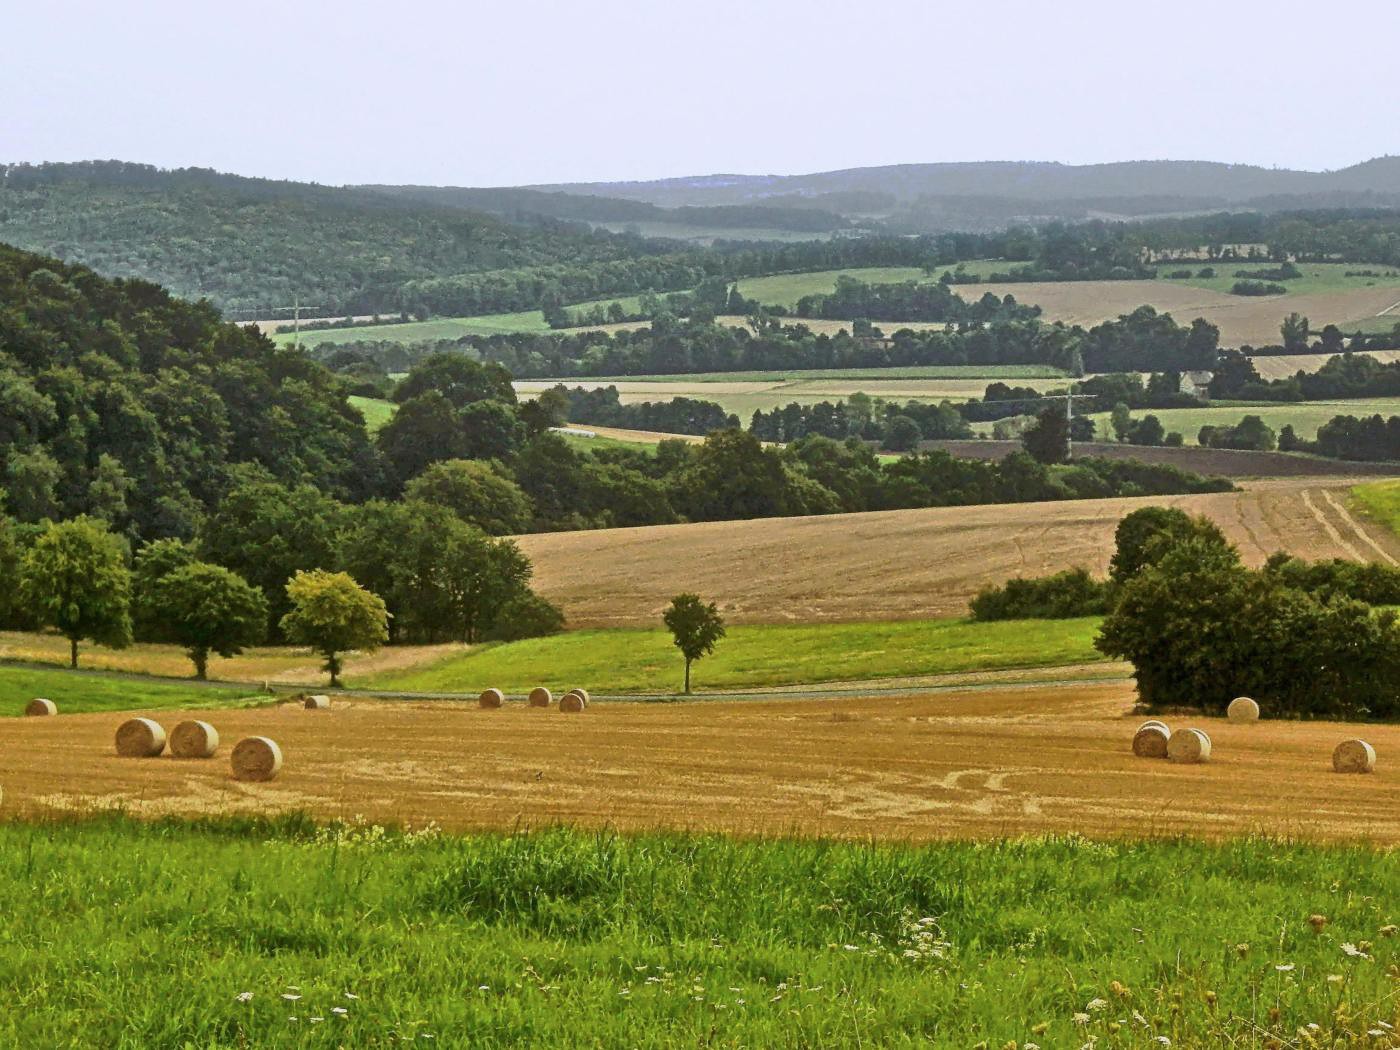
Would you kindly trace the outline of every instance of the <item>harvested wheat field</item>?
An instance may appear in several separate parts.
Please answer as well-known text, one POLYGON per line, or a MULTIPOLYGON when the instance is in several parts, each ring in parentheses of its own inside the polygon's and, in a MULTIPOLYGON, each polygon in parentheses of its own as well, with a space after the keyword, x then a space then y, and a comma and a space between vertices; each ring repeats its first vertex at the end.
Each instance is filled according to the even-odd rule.
POLYGON ((1231 724, 1223 719, 1171 718, 1172 726, 1205 725, 1215 746, 1210 763, 1192 767, 1133 757, 1132 687, 1116 681, 890 698, 673 704, 599 703, 572 717, 515 702, 498 711, 465 704, 358 701, 338 705, 331 715, 310 716, 298 706, 202 713, 228 739, 265 734, 279 742, 286 760, 278 780, 263 784, 232 781, 227 760, 123 759, 112 754, 110 715, 7 721, 0 756, 6 811, 30 814, 120 805, 140 815, 276 812, 303 809, 322 817, 420 824, 432 820, 449 829, 505 828, 563 821, 628 829, 665 828, 911 839, 1074 831, 1093 835, 1181 833, 1210 836, 1249 832, 1400 843, 1400 726, 1364 727, 1379 756, 1376 773, 1344 777, 1332 772, 1332 751, 1356 726, 1324 723, 1231 724))
POLYGON ((1329 322, 1341 325, 1376 316, 1396 304, 1396 289, 1393 285, 1259 297, 1241 296, 1160 280, 1141 281, 1095 281, 956 285, 952 289, 966 300, 977 300, 989 291, 999 296, 1010 294, 1020 303, 1040 305, 1045 319, 1089 327, 1130 312, 1147 303, 1186 326, 1199 317, 1219 326, 1222 346, 1263 345, 1279 342, 1279 323, 1294 310, 1310 318, 1316 331, 1329 322))
POLYGON ((764 623, 911 619, 965 614, 968 600, 984 585, 1083 565, 1098 574, 1106 571, 1116 524, 1129 511, 1148 505, 1171 505, 1211 517, 1254 566, 1278 549, 1311 559, 1338 557, 1400 563, 1400 540, 1347 510, 1347 483, 1279 479, 1255 482, 1239 493, 940 508, 531 535, 518 540, 533 563, 535 587, 566 610, 571 627, 654 626, 674 593, 692 590, 715 602, 733 623, 764 623))

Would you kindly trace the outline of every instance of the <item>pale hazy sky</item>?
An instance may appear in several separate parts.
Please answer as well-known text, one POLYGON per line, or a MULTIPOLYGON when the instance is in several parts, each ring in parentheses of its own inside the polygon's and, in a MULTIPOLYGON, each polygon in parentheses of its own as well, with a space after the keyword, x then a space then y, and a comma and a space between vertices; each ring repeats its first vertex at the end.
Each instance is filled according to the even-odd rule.
POLYGON ((1395 0, 1154 0, 1046 0, 866 0, 837 4, 772 0, 681 2, 506 0, 500 3, 204 2, 0 0, 0 162, 112 158, 326 182, 406 182, 477 185, 646 178, 716 172, 793 173, 890 163, 998 159, 1086 162, 1146 158, 1203 159, 1322 169, 1400 151, 1400 83, 1395 56, 1400 16, 1395 0))

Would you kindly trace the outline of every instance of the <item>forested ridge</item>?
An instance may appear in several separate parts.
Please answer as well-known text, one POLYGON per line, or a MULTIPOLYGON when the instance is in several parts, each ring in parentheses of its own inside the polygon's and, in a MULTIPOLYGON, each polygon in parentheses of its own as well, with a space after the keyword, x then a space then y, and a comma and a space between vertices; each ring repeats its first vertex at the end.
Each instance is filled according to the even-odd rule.
POLYGON ((118 162, 0 166, 0 241, 88 265, 107 276, 148 278, 188 298, 207 297, 224 309, 259 311, 300 301, 328 313, 399 310, 403 285, 426 277, 566 264, 581 266, 648 256, 667 250, 664 244, 557 223, 522 225, 463 210, 397 200, 380 194, 307 184, 246 178, 196 168, 171 171, 118 162))
MULTIPOLYGON (((250 178, 191 168, 170 171, 118 161, 80 163, 0 166, 0 241, 91 266, 106 276, 150 279, 187 298, 207 297, 222 309, 247 317, 301 301, 312 315, 468 316, 565 306, 607 296, 690 291, 707 279, 877 266, 919 266, 932 273, 971 259, 1003 259, 1010 279, 1058 280, 1146 277, 1173 252, 1205 250, 1229 258, 1229 245, 1263 245, 1263 257, 1400 265, 1400 211, 1377 207, 1267 213, 1242 211, 1128 222, 1038 220, 979 232, 917 231, 869 222, 834 239, 787 244, 717 239, 710 248, 589 228, 598 215, 634 215, 652 204, 531 190, 338 187, 250 178), (475 201, 491 206, 498 215, 471 210, 475 201)), ((830 226, 837 218, 821 201, 794 196, 763 203, 676 209, 667 218, 739 229, 763 223, 801 227, 830 226)), ((876 204, 868 193, 840 191, 828 206, 861 210, 876 204)), ((910 316, 907 300, 888 319, 910 316)), ((857 303, 822 307, 848 313, 857 303)), ((971 197, 958 207, 976 211, 971 197)))

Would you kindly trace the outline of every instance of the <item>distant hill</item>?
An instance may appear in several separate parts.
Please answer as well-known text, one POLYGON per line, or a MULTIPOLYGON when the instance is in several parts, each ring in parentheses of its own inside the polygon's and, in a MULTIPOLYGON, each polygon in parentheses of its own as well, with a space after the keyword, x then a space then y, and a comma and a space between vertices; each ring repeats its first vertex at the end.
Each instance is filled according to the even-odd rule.
POLYGON ((200 169, 161 170, 147 165, 109 162, 0 166, 0 241, 86 265, 107 276, 150 279, 187 298, 206 297, 226 310, 256 313, 300 299, 320 313, 398 311, 402 286, 411 281, 472 273, 564 264, 578 265, 629 259, 665 248, 550 220, 523 225, 458 207, 354 189, 241 177, 200 169))
POLYGON ((1045 162, 988 162, 892 165, 789 176, 719 174, 649 181, 545 185, 530 188, 543 195, 596 196, 672 208, 804 205, 852 217, 879 218, 894 226, 918 230, 979 229, 1015 221, 1182 214, 1231 208, 1270 210, 1337 207, 1400 207, 1400 157, 1382 157, 1333 172, 1315 172, 1196 161, 1137 161, 1079 166, 1045 162))

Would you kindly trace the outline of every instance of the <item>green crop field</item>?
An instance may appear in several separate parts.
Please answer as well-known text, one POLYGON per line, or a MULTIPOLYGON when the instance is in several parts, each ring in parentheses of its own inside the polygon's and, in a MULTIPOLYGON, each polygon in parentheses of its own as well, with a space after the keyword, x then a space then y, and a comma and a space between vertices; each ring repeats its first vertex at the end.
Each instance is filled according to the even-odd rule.
MULTIPOLYGON (((1301 438, 1312 441, 1319 427, 1339 415, 1368 416, 1378 414, 1387 417, 1400 414, 1400 398, 1377 398, 1288 404, 1254 404, 1214 405, 1198 408, 1133 410, 1134 419, 1154 414, 1168 431, 1181 431, 1187 444, 1196 444, 1198 431, 1204 425, 1220 426, 1237 424, 1244 415, 1257 415, 1277 431, 1290 423, 1301 438)), ((1102 439, 1112 439, 1108 413, 1092 414, 1096 427, 1096 435, 1102 439)), ((990 433, 992 424, 976 424, 977 429, 990 433)))
POLYGON ((807 295, 833 292, 838 276, 849 276, 872 284, 936 280, 936 275, 931 277, 918 267, 869 267, 777 275, 741 279, 737 284, 742 295, 768 305, 778 305, 790 308, 795 307, 799 299, 807 295))
POLYGON ((61 714, 163 708, 204 708, 254 699, 248 688, 232 688, 157 681, 0 664, 0 717, 21 715, 28 701, 38 696, 54 700, 61 714))
MULTIPOLYGON (((1318 294, 1375 287, 1395 286, 1400 299, 1400 270, 1382 265, 1350 263, 1299 263, 1296 268, 1304 275, 1300 278, 1278 281, 1288 289, 1290 295, 1318 294), (1377 277, 1345 276, 1349 272, 1355 272, 1369 270, 1382 275, 1377 277)), ((1242 278, 1234 276, 1237 271, 1259 271, 1275 269, 1282 264, 1261 260, 1257 261, 1175 264, 1168 263, 1158 264, 1159 279, 1226 293, 1242 278), (1175 269, 1191 269, 1194 274, 1207 265, 1214 267, 1217 277, 1173 280, 1164 276, 1175 269)))
MULTIPOLYGON (((1067 665, 1103 659, 1091 645, 1100 620, 1093 618, 982 623, 959 620, 931 620, 873 623, 732 626, 713 654, 694 664, 693 677, 697 689, 726 689, 882 679, 1029 666, 1067 665)), ((675 693, 682 685, 683 660, 663 629, 610 629, 578 631, 512 643, 489 644, 425 668, 377 676, 352 684, 411 691, 478 692, 488 684, 514 693, 538 685, 544 667, 555 682, 585 682, 597 692, 675 693)))
POLYGON ((1349 1047, 1394 1045, 1400 889, 1395 854, 1362 846, 1315 846, 1266 840, 1097 842, 1073 837, 917 846, 670 834, 622 835, 561 829, 461 837, 297 820, 143 823, 114 817, 0 825, 0 903, 7 917, 0 993, 12 1007, 0 1013, 0 1044, 8 1047, 201 1048, 267 1047, 504 1046, 1349 1047))
POLYGON ((1368 483, 1354 487, 1351 491, 1352 503, 1353 507, 1394 533, 1400 536, 1400 481, 1384 481, 1368 483))

